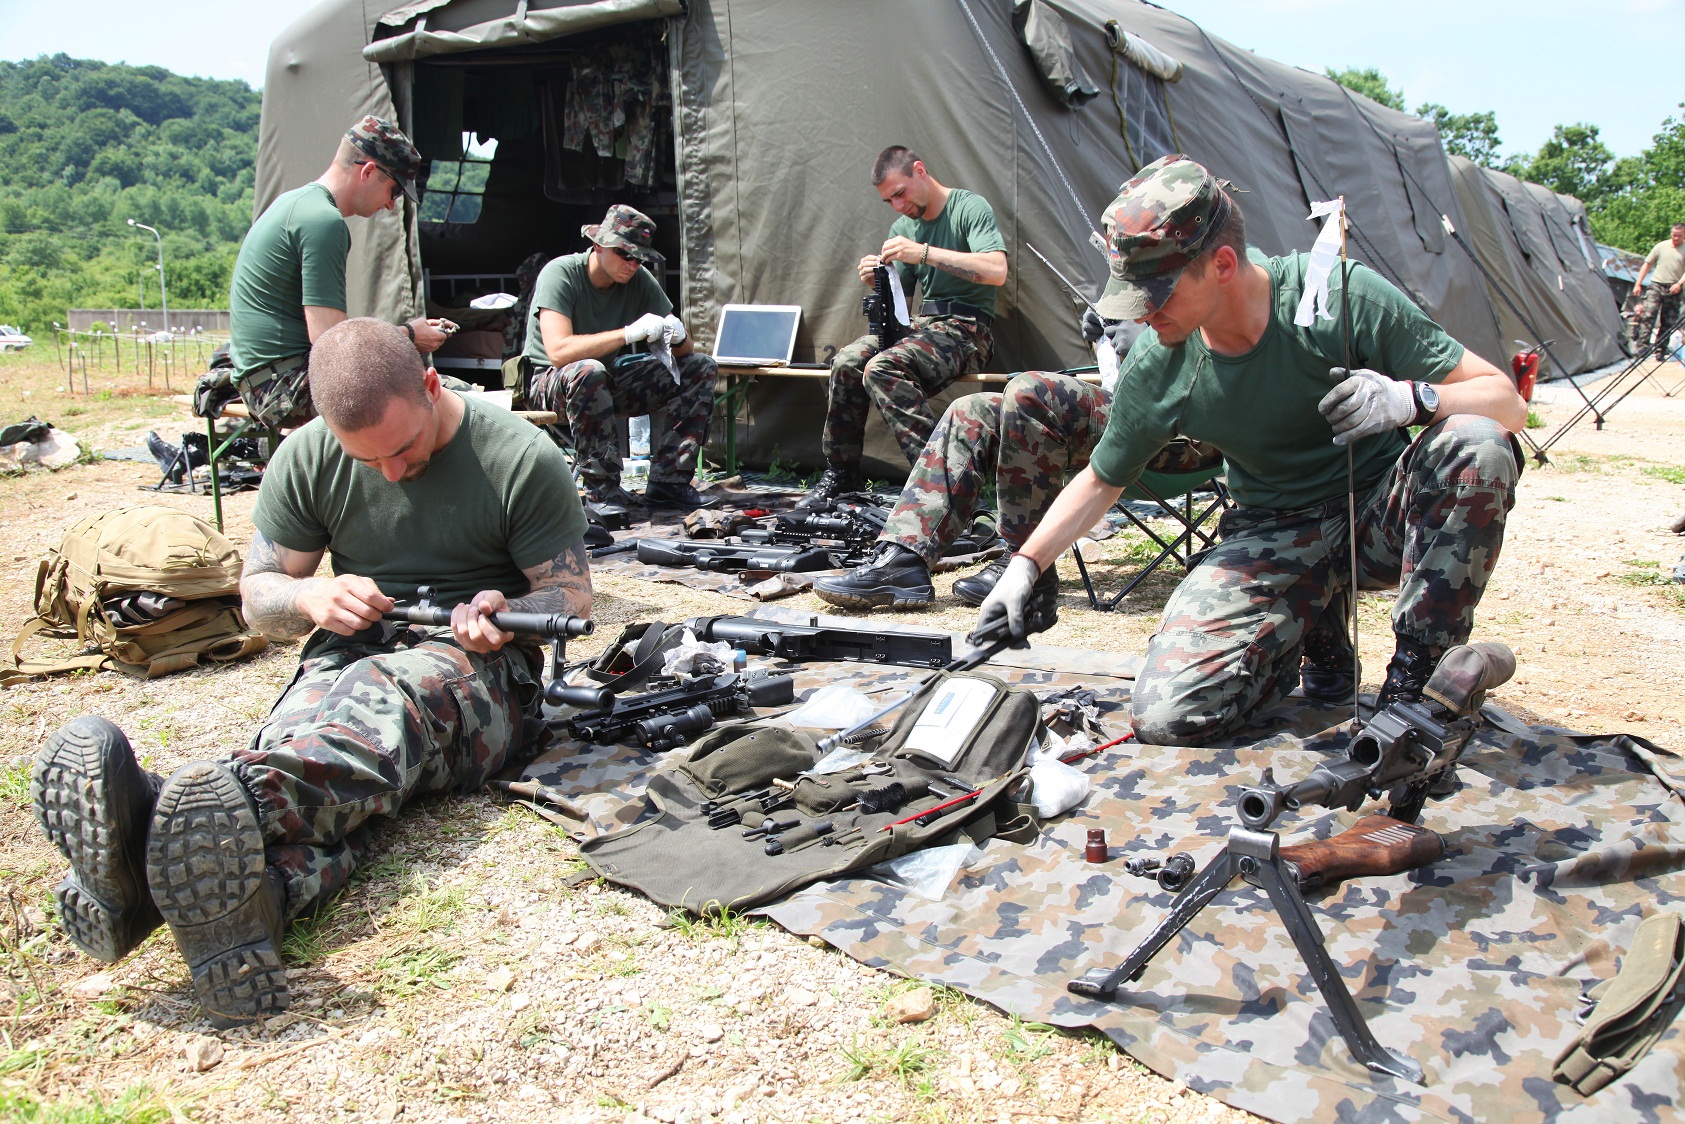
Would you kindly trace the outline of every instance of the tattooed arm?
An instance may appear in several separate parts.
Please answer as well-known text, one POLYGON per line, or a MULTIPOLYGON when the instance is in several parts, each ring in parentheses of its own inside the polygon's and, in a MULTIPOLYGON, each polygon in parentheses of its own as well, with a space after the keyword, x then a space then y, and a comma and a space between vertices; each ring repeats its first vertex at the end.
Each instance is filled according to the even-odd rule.
POLYGON ((510 601, 499 591, 484 591, 452 611, 452 623, 459 641, 471 651, 484 652, 497 649, 510 640, 513 635, 491 626, 484 615, 507 609, 522 612, 589 616, 592 604, 592 590, 586 547, 582 540, 573 543, 553 558, 523 571, 531 583, 530 593, 510 601))
POLYGON ((995 286, 1005 285, 1008 275, 1007 255, 1004 251, 968 252, 919 243, 897 234, 886 241, 879 256, 883 262, 897 261, 912 265, 927 264, 969 282, 995 286))
POLYGON ((377 621, 393 604, 370 578, 354 575, 320 578, 314 576, 324 551, 302 552, 283 547, 255 530, 241 576, 242 607, 249 623, 267 635, 285 639, 301 638, 317 627, 348 636, 377 621))

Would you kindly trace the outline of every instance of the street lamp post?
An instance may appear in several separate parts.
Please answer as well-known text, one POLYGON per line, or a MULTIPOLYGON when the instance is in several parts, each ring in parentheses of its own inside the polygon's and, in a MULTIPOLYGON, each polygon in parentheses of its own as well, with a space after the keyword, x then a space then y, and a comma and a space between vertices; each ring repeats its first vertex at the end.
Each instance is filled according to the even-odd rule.
POLYGON ((160 289, 163 320, 163 330, 167 335, 169 331, 167 297, 167 290, 165 282, 165 268, 161 236, 155 228, 130 218, 126 220, 128 225, 153 233, 157 241, 158 253, 158 267, 160 275, 160 289))

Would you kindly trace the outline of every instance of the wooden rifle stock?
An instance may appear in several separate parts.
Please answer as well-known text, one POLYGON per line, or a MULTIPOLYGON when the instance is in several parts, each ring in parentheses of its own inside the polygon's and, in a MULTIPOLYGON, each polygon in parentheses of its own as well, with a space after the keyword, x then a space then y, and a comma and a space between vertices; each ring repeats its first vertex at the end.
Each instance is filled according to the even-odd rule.
POLYGON ((1365 817, 1341 834, 1329 839, 1282 847, 1279 854, 1295 871, 1300 890, 1307 891, 1333 886, 1351 877, 1390 875, 1418 868, 1437 860, 1444 853, 1444 842, 1438 834, 1426 828, 1377 814, 1365 817))

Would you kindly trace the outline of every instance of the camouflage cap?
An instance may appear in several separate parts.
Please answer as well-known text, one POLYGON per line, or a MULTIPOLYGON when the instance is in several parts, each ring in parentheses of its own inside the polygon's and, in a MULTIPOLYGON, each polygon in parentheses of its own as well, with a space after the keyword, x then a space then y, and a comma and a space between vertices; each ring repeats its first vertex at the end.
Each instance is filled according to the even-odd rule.
POLYGON ((1153 162, 1124 184, 1104 215, 1108 244, 1110 279, 1096 307, 1102 317, 1135 321, 1167 302, 1182 270, 1200 254, 1228 217, 1229 205, 1220 182, 1201 165, 1178 153, 1153 162))
POLYGON ((397 126, 379 117, 367 115, 348 130, 344 137, 372 162, 392 176, 412 203, 420 201, 415 181, 421 170, 422 158, 415 146, 397 126))
POLYGON ((649 217, 627 205, 616 204, 610 207, 602 223, 585 225, 581 229, 582 235, 600 247, 624 250, 628 255, 648 265, 659 266, 664 263, 664 256, 651 247, 655 225, 649 217))

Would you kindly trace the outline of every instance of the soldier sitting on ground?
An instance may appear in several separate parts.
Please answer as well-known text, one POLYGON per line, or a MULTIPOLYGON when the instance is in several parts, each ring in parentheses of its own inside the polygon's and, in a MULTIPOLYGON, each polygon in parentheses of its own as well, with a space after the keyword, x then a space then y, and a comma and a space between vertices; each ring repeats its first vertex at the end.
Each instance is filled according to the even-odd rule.
MULTIPOLYGON (((330 166, 316 181, 278 196, 256 221, 243 241, 233 271, 230 294, 232 380, 253 417, 270 426, 297 426, 312 417, 307 370, 312 346, 329 328, 347 319, 346 264, 352 240, 345 218, 368 217, 396 207, 400 192, 417 201, 415 182, 422 158, 408 138, 390 122, 368 115, 346 132, 330 166)), ((417 318, 402 327, 417 352, 433 353, 455 328, 447 320, 417 318)))
POLYGON ((355 318, 323 333, 313 352, 309 388, 320 416, 281 444, 264 477, 253 516, 255 531, 240 585, 247 619, 270 636, 308 638, 294 678, 248 744, 219 760, 188 763, 166 779, 142 771, 121 728, 101 717, 79 717, 49 737, 38 755, 31 790, 38 821, 72 867, 57 891, 63 929, 76 945, 98 959, 117 962, 162 922, 169 924, 206 1015, 223 1026, 274 1014, 288 1005, 288 984, 279 956, 284 925, 342 889, 367 844, 370 817, 395 814, 418 794, 472 789, 536 743, 543 653, 534 641, 493 628, 484 615, 505 610, 586 616, 592 601, 581 505, 561 453, 542 431, 496 407, 478 404, 443 388, 397 326, 355 318), (413 600, 420 584, 434 585, 443 604, 455 603, 449 628, 426 628, 382 620, 397 598, 413 600), (324 551, 332 551, 334 576, 315 576, 324 551))
POLYGON ((578 475, 592 502, 624 507, 637 507, 641 502, 623 488, 616 417, 640 417, 664 406, 669 426, 652 449, 648 482, 642 502, 653 508, 693 509, 712 505, 690 483, 710 425, 718 366, 711 356, 696 351, 657 277, 643 266, 659 269, 664 258, 651 247, 655 226, 649 218, 627 205, 611 206, 603 222, 581 228, 592 247, 587 251, 552 259, 539 274, 531 302, 524 354, 534 370, 526 398, 531 406, 563 414, 571 433, 578 475), (632 346, 668 349, 677 369, 677 377, 657 354, 614 360, 632 346))
POLYGON ((1457 343, 1390 284, 1360 264, 1331 278, 1328 301, 1336 316, 1295 324, 1310 256, 1267 257, 1246 248, 1240 207, 1203 166, 1173 155, 1142 169, 1106 210, 1112 278, 1097 308, 1103 316, 1141 320, 1155 333, 1136 342, 1123 364, 1115 393, 1131 408, 1114 410, 1088 464, 1060 494, 982 605, 981 624, 1003 617, 1021 634, 1032 599, 1050 595, 1047 573, 1060 555, 1098 520, 1168 442, 1179 437, 1208 441, 1222 451, 1235 508, 1222 516, 1221 541, 1196 564, 1169 600, 1134 684, 1131 723, 1143 743, 1202 745, 1236 730, 1294 689, 1313 633, 1345 628, 1332 606, 1351 587, 1347 498, 1348 448, 1354 458, 1358 583, 1364 589, 1401 588, 1392 613, 1396 643, 1379 702, 1416 701, 1443 651, 1470 638, 1475 608, 1498 557, 1521 460, 1513 435, 1524 424, 1526 407, 1507 376, 1457 343), (1425 427, 1412 442, 1402 432, 1410 424, 1425 427))
POLYGON ((909 463, 915 463, 938 421, 928 399, 965 374, 980 371, 992 353, 995 288, 1004 284, 1008 275, 1007 255, 991 206, 980 195, 938 183, 917 155, 899 145, 881 151, 873 166, 872 181, 882 199, 900 213, 878 253, 861 258, 856 271, 869 288, 879 264, 896 268, 909 302, 915 280, 923 301, 905 336, 890 348, 880 348, 877 336, 868 335, 843 348, 832 361, 822 443, 827 468, 800 507, 817 507, 866 485, 860 469, 868 411, 875 405, 909 463))

